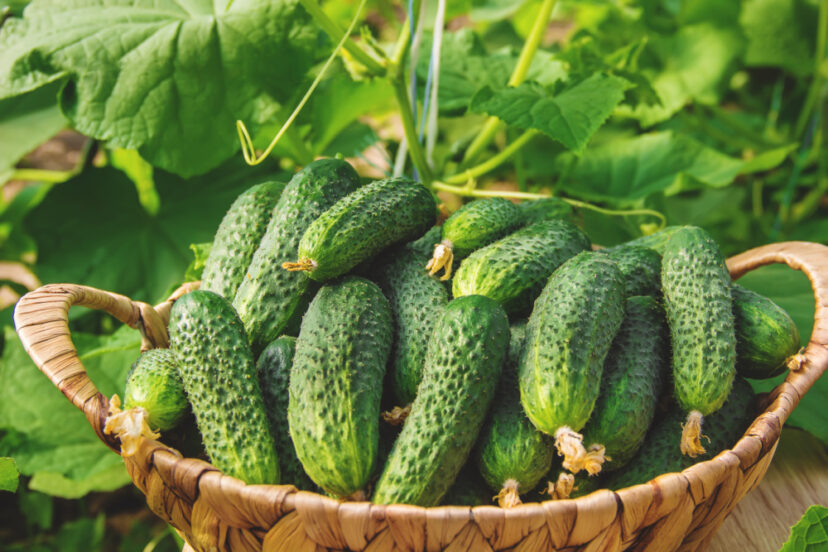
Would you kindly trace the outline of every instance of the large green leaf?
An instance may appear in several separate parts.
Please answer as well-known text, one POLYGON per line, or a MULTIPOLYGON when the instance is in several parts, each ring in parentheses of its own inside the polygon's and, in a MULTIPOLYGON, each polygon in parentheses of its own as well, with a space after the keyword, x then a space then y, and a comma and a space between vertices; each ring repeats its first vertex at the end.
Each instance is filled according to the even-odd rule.
POLYGON ((606 74, 595 74, 582 81, 552 96, 541 86, 533 82, 523 83, 517 87, 494 90, 489 87, 482 88, 474 96, 471 103, 471 110, 497 116, 508 124, 525 130, 535 129, 560 142, 568 148, 579 152, 583 150, 590 138, 603 124, 622 99, 629 84, 625 79, 606 74))
POLYGON ((123 148, 136 149, 154 165, 182 175, 200 174, 220 164, 240 148, 234 126, 237 119, 253 122, 262 105, 291 98, 309 68, 317 33, 295 0, 237 0, 230 2, 199 0, 160 2, 153 0, 35 0, 25 9, 23 18, 9 20, 0 31, 0 99, 23 94, 51 82, 64 83, 60 105, 74 127, 81 132, 123 148))
POLYGON ((800 0, 747 0, 743 2, 740 23, 747 38, 747 46, 745 54, 745 64, 749 66, 767 66, 784 68, 793 73, 802 76, 810 74, 813 70, 814 38, 816 34, 817 10, 815 4, 800 0))
POLYGON ((828 510, 825 506, 813 505, 807 509, 805 513, 798 523, 791 528, 791 533, 790 537, 780 550, 779 552, 815 552, 828 549, 828 510))
MULTIPOLYGON (((18 97, 0 100, 0 174, 8 173, 23 156, 54 135, 66 125, 66 120, 61 113, 57 105, 58 86, 53 85, 43 87, 31 93, 18 97)), ((1 176, 0 184, 6 180, 1 176)))
MULTIPOLYGON (((0 429, 7 433, 0 442, 0 454, 14 458, 22 474, 35 476, 40 491, 61 496, 75 497, 92 490, 111 490, 129 482, 121 458, 101 443, 85 418, 37 368, 26 353, 12 327, 5 327, 3 355, 0 364, 0 429), (55 486, 43 485, 43 480, 56 482, 55 486)), ((86 334, 74 334, 73 339, 83 363, 92 380, 101 392, 108 396, 117 393, 121 394, 127 370, 140 353, 140 333, 125 327, 110 336, 94 336, 86 334)))
POLYGON ((111 168, 90 169, 73 180, 55 187, 40 205, 25 217, 24 226, 39 246, 35 271, 43 283, 64 282, 83 284, 124 294, 135 300, 154 302, 162 299, 171 286, 182 281, 184 273, 192 258, 189 244, 211 241, 226 210, 240 193, 273 172, 266 165, 251 169, 237 160, 198 178, 184 180, 159 170, 155 174, 155 186, 160 199, 160 208, 154 217, 140 205, 133 183, 121 172, 111 168))
POLYGON ((633 109, 622 106, 620 112, 636 118, 645 126, 650 126, 669 118, 690 102, 715 103, 720 99, 722 89, 735 69, 735 63, 743 49, 743 40, 740 34, 732 29, 723 28, 710 24, 705 23, 682 27, 673 35, 654 39, 646 51, 655 60, 650 64, 642 67, 642 74, 648 77, 661 102, 652 105, 644 103, 639 104, 633 109))
POLYGON ((657 193, 674 194, 684 190, 703 186, 720 187, 729 185, 743 168, 744 162, 711 149, 686 136, 667 131, 641 135, 626 139, 619 139, 586 152, 579 158, 569 155, 562 156, 561 163, 570 165, 569 178, 562 182, 563 189, 574 195, 592 200, 631 203, 657 193))

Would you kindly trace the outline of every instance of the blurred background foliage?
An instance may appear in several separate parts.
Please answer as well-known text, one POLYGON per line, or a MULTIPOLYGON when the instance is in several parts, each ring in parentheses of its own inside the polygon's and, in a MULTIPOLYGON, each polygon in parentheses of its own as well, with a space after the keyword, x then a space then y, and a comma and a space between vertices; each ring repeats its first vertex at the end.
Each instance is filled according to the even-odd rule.
MULTIPOLYGON (((295 1, 235 2, 241 24, 260 31, 255 42, 232 43, 228 62, 199 52, 196 38, 185 34, 177 78, 181 103, 153 81, 153 59, 167 55, 162 46, 153 52, 116 52, 110 61, 71 49, 61 57, 53 37, 81 21, 96 29, 113 29, 105 40, 114 41, 120 22, 106 18, 107 10, 83 11, 80 0, 67 1, 67 21, 37 19, 50 1, 0 1, 0 276, 0 490, 0 547, 4 550, 177 550, 177 537, 148 511, 119 460, 98 441, 85 419, 35 367, 19 343, 12 324, 13 304, 23 292, 49 282, 74 282, 114 291, 141 301, 158 302, 183 281, 194 256, 189 245, 210 241, 225 210, 240 192, 264 178, 285 177, 316 156, 344 155, 368 178, 412 169, 395 162, 404 132, 390 82, 365 76, 364 68, 349 55, 340 55, 271 157, 254 168, 242 162, 233 121, 244 118, 257 146, 264 149, 315 77, 334 45, 295 1), (49 59, 48 68, 34 77, 19 74, 20 63, 36 54, 49 59), (108 96, 98 98, 86 74, 94 65, 108 96), (127 117, 107 102, 121 102, 137 110, 127 117)), ((411 74, 415 109, 436 181, 476 166, 463 156, 492 114, 507 122, 477 156, 477 163, 493 157, 529 130, 533 136, 513 155, 476 179, 476 189, 548 193, 612 209, 651 209, 663 214, 668 224, 695 224, 708 229, 728 256, 772 241, 801 240, 828 243, 828 109, 828 62, 825 57, 828 2, 815 0, 559 0, 528 71, 526 82, 513 89, 506 86, 543 4, 540 0, 448 0, 441 44, 436 127, 422 117, 434 71, 430 63, 437 2, 426 2, 411 74), (591 91, 603 102, 614 97, 605 113, 597 113, 591 91)), ((70 314, 73 339, 95 384, 106 396, 121 392, 126 371, 138 355, 139 334, 98 313, 76 308, 70 314)), ((743 284, 774 299, 792 315, 804 337, 811 335, 814 299, 806 277, 785 267, 766 267, 744 277, 743 284)), ((579 220, 595 242, 609 246, 657 229, 652 216, 613 216, 587 208, 578 210, 579 220)), ((386 51, 402 32, 407 4, 369 0, 359 41, 386 51)), ((823 378, 801 403, 789 422, 828 443, 828 382, 823 378)), ((344 29, 355 15, 357 1, 324 1, 323 10, 344 29)), ((460 197, 440 191, 440 197, 451 210, 460 205, 460 197)), ((755 384, 760 391, 772 388, 774 381, 755 384)), ((119 0, 99 0, 104 8, 119 0)))

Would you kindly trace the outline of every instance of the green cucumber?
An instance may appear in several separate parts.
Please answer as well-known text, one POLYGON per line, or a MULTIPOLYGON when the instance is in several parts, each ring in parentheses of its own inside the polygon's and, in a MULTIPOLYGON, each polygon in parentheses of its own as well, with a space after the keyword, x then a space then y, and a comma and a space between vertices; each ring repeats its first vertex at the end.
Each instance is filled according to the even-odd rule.
MULTIPOLYGON (((599 394, 604 361, 624 316, 624 287, 621 273, 615 263, 605 255, 592 252, 582 252, 566 262, 552 274, 536 302, 526 328, 526 337, 519 365, 519 374, 521 401, 528 417, 539 430, 554 437, 558 453, 565 456, 563 466, 575 472, 585 468, 583 464, 586 453, 577 432, 587 423, 599 394)), ((599 470, 603 458, 598 454, 590 457, 599 470)))
POLYGON ((431 257, 435 246, 439 243, 442 238, 442 226, 433 226, 420 237, 408 243, 403 246, 407 249, 419 254, 427 259, 431 257))
POLYGON ((170 343, 180 362, 180 374, 207 452, 213 464, 228 475, 238 478, 249 484, 275 484, 279 482, 279 465, 262 398, 252 354, 241 321, 228 301, 216 293, 198 290, 184 295, 175 302, 171 310, 169 327, 170 343))
POLYGON ((269 344, 262 352, 257 361, 257 371, 263 399, 280 464, 281 479, 283 484, 291 484, 302 490, 315 490, 315 486, 305 472, 297 456, 288 428, 289 383, 296 341, 296 337, 282 336, 269 344))
POLYGON ((509 352, 500 381, 490 416, 479 437, 477 447, 477 461, 480 472, 491 489, 498 494, 499 505, 506 507, 520 504, 519 494, 524 494, 535 487, 550 469, 555 456, 553 444, 549 437, 537 430, 527 417, 520 402, 517 368, 520 353, 525 337, 525 324, 511 325, 509 352))
POLYGON ((215 292, 232 301, 265 232, 279 197, 285 187, 283 182, 265 182, 252 187, 237 197, 223 218, 218 228, 209 254, 205 262, 200 289, 215 292))
POLYGON ((705 452, 700 440, 701 418, 719 409, 728 396, 735 373, 736 351, 735 327, 731 296, 731 280, 719 247, 705 231, 696 227, 684 227, 673 234, 666 246, 662 260, 662 288, 666 313, 671 335, 674 394, 681 407, 689 413, 682 441, 682 451, 692 456, 705 452))
POLYGON ((266 232, 254 254, 246 275, 233 300, 233 304, 243 322, 254 351, 258 353, 266 345, 281 335, 307 288, 309 280, 305 274, 288 272, 281 268, 282 263, 295 259, 297 249, 302 236, 311 223, 338 200, 359 187, 359 176, 347 162, 335 159, 323 159, 311 163, 295 175, 286 186, 274 209, 266 232))
POLYGON ((392 339, 392 324, 389 304, 376 284, 362 278, 348 277, 336 283, 323 286, 313 300, 302 322, 294 356, 289 385, 290 395, 288 413, 290 433, 297 455, 309 477, 323 489, 339 497, 348 497, 363 490, 374 470, 377 458, 380 404, 384 376, 392 339))
POLYGON ((606 253, 619 267, 624 279, 627 297, 651 295, 655 297, 661 295, 661 255, 653 249, 639 246, 625 246, 601 251, 606 253))
POLYGON ((337 202, 315 220, 306 230, 299 244, 298 251, 299 261, 295 263, 285 262, 282 267, 290 271, 305 271, 311 279, 323 282, 344 274, 365 260, 389 246, 417 238, 435 224, 437 211, 435 200, 430 191, 421 184, 406 178, 392 178, 368 184, 337 202))
POLYGON ((468 458, 494 396, 496 385, 508 347, 509 329, 506 314, 496 301, 480 296, 469 296, 453 300, 444 310, 431 337, 423 370, 423 379, 407 419, 376 485, 372 502, 384 504, 401 503, 424 506, 436 506, 454 481, 468 458))
POLYGON ((147 411, 149 424, 152 429, 163 431, 171 429, 179 423, 189 410, 189 405, 179 373, 179 362, 174 352, 170 349, 152 349, 140 355, 128 373, 124 393, 124 409, 142 407, 147 411))
POLYGON ((736 336, 736 370, 739 375, 750 378, 761 379, 774 377, 785 371, 788 359, 797 353, 800 347, 800 335, 796 325, 785 311, 770 299, 736 284, 731 285, 736 336))
POLYGON ((743 378, 735 377, 731 393, 721 408, 713 414, 705 417, 705 432, 711 436, 706 443, 707 451, 696 458, 689 458, 680 452, 681 429, 686 413, 676 405, 667 414, 654 424, 638 453, 619 471, 611 473, 606 482, 608 487, 614 490, 646 482, 662 474, 681 471, 700 461, 711 459, 725 449, 733 447, 753 420, 755 413, 755 396, 751 387, 743 378))
POLYGON ((445 287, 435 278, 431 277, 423 268, 428 256, 404 248, 395 254, 390 261, 379 269, 378 282, 389 301, 394 322, 394 342, 389 370, 390 383, 399 406, 407 405, 415 398, 422 376, 422 371, 430 336, 443 310, 449 301, 449 294, 445 287))
POLYGON ((574 214, 574 210, 571 205, 557 198, 550 197, 526 201, 521 202, 518 206, 522 214, 523 223, 527 225, 544 220, 555 219, 565 219, 569 220, 574 214))
POLYGON ((626 316, 613 342, 604 367, 599 396, 591 416, 583 431, 584 442, 588 445, 596 444, 605 447, 605 453, 609 458, 603 467, 603 471, 613 471, 624 465, 635 453, 641 445, 652 422, 657 404, 669 372, 669 341, 664 312, 654 298, 647 296, 637 296, 626 299, 626 316))
POLYGON ((434 249, 432 257, 426 267, 431 275, 437 274, 440 270, 446 269, 441 281, 450 279, 454 259, 461 259, 467 256, 473 251, 489 244, 507 235, 522 225, 521 211, 514 203, 503 198, 488 198, 471 201, 456 211, 443 223, 441 239, 434 249))
POLYGON ((562 220, 550 220, 539 222, 523 228, 493 243, 474 252, 462 262, 453 279, 453 296, 482 295, 498 301, 510 315, 528 314, 533 303, 550 276, 565 260, 590 247, 589 240, 584 233, 572 224, 562 220))

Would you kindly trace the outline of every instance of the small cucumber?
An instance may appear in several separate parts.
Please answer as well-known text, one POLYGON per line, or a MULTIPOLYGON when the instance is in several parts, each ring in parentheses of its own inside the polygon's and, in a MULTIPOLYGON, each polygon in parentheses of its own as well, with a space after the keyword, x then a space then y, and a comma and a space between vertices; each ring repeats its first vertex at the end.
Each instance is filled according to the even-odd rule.
POLYGON ((608 489, 618 489, 646 482, 662 474, 681 471, 700 461, 711 459, 722 451, 733 446, 753 420, 755 412, 755 396, 750 385, 743 378, 735 377, 731 393, 721 408, 713 414, 705 417, 705 432, 710 435, 710 440, 706 442, 707 451, 698 457, 691 459, 681 453, 680 446, 681 427, 686 415, 682 408, 675 406, 663 417, 656 422, 648 434, 639 452, 619 471, 611 473, 606 482, 608 489))
POLYGON ((279 197, 285 187, 283 182, 265 182, 252 187, 237 197, 223 218, 218 228, 209 254, 205 262, 200 289, 215 292, 232 301, 265 232, 279 197))
POLYGON ((241 321, 227 300, 213 292, 197 290, 184 295, 172 305, 169 324, 171 348, 175 351, 180 362, 180 374, 207 452, 214 465, 227 474, 251 484, 274 484, 279 482, 279 465, 262 398, 252 354, 241 321))
MULTIPOLYGON (((563 467, 575 472, 585 468, 584 463, 587 454, 577 433, 587 423, 599 394, 604 361, 624 316, 624 287, 621 273, 614 262, 605 255, 592 252, 582 252, 564 263, 550 278, 537 300, 526 328, 526 338, 519 365, 519 374, 521 401, 528 417, 540 431, 554 436, 558 453, 565 456, 563 467)), ((599 453, 590 457, 590 461, 599 467, 603 459, 599 453)))
POLYGON ((770 299, 736 284, 731 285, 736 336, 736 370, 739 375, 750 378, 761 379, 774 377, 785 371, 787 360, 800 349, 800 336, 797 326, 786 312, 770 299))
POLYGON ((170 349, 153 349, 141 354, 131 368, 126 379, 124 403, 125 408, 142 407, 147 411, 149 424, 152 429, 163 431, 171 429, 179 423, 189 410, 189 405, 179 373, 179 362, 174 352, 170 349))
POLYGON ((514 203, 503 198, 487 198, 469 202, 455 212, 443 223, 440 243, 434 247, 433 256, 426 266, 430 275, 436 275, 440 270, 446 269, 440 280, 450 279, 454 258, 461 259, 467 256, 473 251, 489 244, 507 235, 522 225, 521 211, 514 203))
POLYGON ((430 191, 421 184, 406 178, 392 178, 368 184, 337 202, 326 211, 307 228, 298 247, 299 262, 285 262, 282 267, 290 271, 305 271, 311 279, 323 282, 344 274, 366 259, 393 244, 414 239, 420 236, 435 224, 437 211, 435 201, 430 191))
POLYGON ((453 279, 453 290, 454 298, 469 295, 484 295, 498 301, 510 315, 528 314, 534 301, 550 276, 565 260, 590 247, 589 240, 584 233, 572 224, 562 220, 549 220, 539 222, 523 228, 493 243, 474 252, 462 262, 453 279))
POLYGON ((443 310, 449 301, 449 294, 443 284, 427 274, 423 267, 428 256, 404 248, 392 256, 392 260, 379 269, 378 282, 389 301, 394 322, 394 342, 389 369, 392 389, 399 406, 405 406, 413 401, 422 377, 422 371, 429 340, 434 327, 443 310))
POLYGON ((281 480, 282 484, 291 484, 302 490, 315 490, 315 486, 305 472, 297 456, 288 427, 289 381, 296 341, 296 337, 282 336, 269 344, 262 352, 257 361, 257 371, 263 399, 280 464, 281 480))
POLYGON ((297 455, 309 477, 323 489, 339 497, 349 497, 363 490, 374 470, 377 458, 380 405, 382 386, 392 339, 392 324, 389 304, 376 284, 362 278, 348 277, 336 283, 323 286, 313 300, 302 322, 290 376, 288 417, 290 432, 297 455))
POLYGON ((497 494, 498 502, 503 507, 510 507, 521 503, 519 494, 524 494, 534 488, 550 469, 555 456, 553 444, 549 437, 537 430, 527 417, 520 402, 517 368, 520 353, 525 337, 525 325, 521 323, 510 327, 510 337, 509 354, 503 370, 492 410, 477 443, 477 461, 480 472, 491 489, 497 494))
POLYGON ((444 310, 430 340, 423 373, 423 378, 409 415, 377 483, 372 501, 381 504, 401 503, 424 506, 436 506, 451 486, 468 457, 486 416, 508 347, 509 329, 505 312, 495 301, 481 296, 470 296, 452 300, 444 310))
POLYGON ((520 202, 518 206, 522 214, 523 223, 527 225, 544 220, 555 219, 564 219, 569 220, 574 214, 574 210, 572 206, 565 202, 557 198, 545 198, 520 202))
POLYGON ((254 351, 258 353, 269 343, 281 335, 308 286, 309 279, 304 274, 287 272, 281 268, 282 263, 295 259, 297 248, 304 232, 311 223, 338 200, 359 187, 360 183, 358 175, 348 163, 335 159, 323 159, 312 162, 294 176, 286 186, 274 209, 269 225, 252 259, 246 275, 233 300, 233 304, 243 322, 254 351))
POLYGON ((632 245, 600 251, 606 253, 619 267, 624 279, 627 297, 648 295, 656 297, 661 295, 661 255, 654 250, 644 247, 632 245))
POLYGON ((427 259, 431 256, 435 246, 439 243, 442 238, 442 226, 432 226, 427 232, 420 237, 408 243, 403 246, 407 249, 419 254, 427 259))
POLYGON ((651 296, 639 296, 626 299, 626 316, 613 342, 604 367, 599 396, 591 416, 583 431, 584 443, 591 445, 595 444, 605 447, 605 453, 609 457, 603 471, 612 471, 624 465, 635 453, 641 445, 654 417, 657 403, 669 373, 669 340, 664 311, 651 296))
POLYGON ((729 274, 718 246, 704 230, 696 227, 684 227, 673 234, 666 246, 662 261, 662 286, 666 314, 671 334, 673 376, 675 397, 683 409, 689 413, 682 441, 682 452, 693 456, 705 452, 700 440, 701 418, 718 410, 727 398, 735 375, 736 343, 729 274))

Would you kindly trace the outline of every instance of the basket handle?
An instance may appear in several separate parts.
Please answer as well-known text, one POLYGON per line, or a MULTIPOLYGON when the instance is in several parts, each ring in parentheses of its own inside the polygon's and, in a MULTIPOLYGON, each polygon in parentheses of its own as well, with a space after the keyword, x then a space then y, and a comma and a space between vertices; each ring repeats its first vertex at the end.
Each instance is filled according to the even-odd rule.
POLYGON ((49 284, 27 294, 15 305, 14 320, 17 332, 26 351, 35 363, 76 407, 83 411, 99 438, 114 450, 120 450, 117 439, 103 434, 103 429, 109 406, 109 400, 99 392, 88 376, 71 339, 68 323, 68 311, 71 306, 82 306, 108 312, 120 321, 140 331, 142 336, 142 351, 154 348, 165 348, 169 346, 167 324, 171 302, 199 285, 195 283, 182 286, 168 300, 154 308, 146 303, 133 301, 122 295, 95 289, 87 286, 68 284, 49 284))
MULTIPOLYGON (((72 342, 68 326, 68 309, 75 305, 107 311, 119 320, 143 332, 142 350, 168 346, 167 325, 171 306, 178 297, 198 287, 199 281, 181 286, 167 301, 155 307, 131 300, 124 296, 80 285, 64 284, 47 285, 25 295, 16 305, 14 316, 17 332, 26 351, 38 366, 76 407, 82 410, 101 440, 115 450, 119 450, 118 442, 102 433, 109 406, 108 399, 100 394, 89 378, 72 342)), ((755 248, 731 258, 726 262, 731 275, 735 279, 754 269, 767 264, 782 263, 805 273, 811 281, 815 296, 815 322, 812 336, 804 354, 805 360, 802 369, 789 372, 786 381, 795 392, 784 412, 783 422, 813 384, 828 368, 828 246, 806 242, 783 242, 755 248)))

